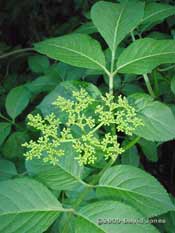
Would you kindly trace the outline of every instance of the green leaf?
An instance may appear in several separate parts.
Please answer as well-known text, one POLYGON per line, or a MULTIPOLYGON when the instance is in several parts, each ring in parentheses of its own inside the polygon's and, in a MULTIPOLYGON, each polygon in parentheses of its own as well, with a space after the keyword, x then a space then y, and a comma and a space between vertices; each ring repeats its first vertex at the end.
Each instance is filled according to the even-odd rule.
POLYGON ((93 21, 93 22, 107 43, 111 50, 111 51, 115 52, 116 49, 119 44, 126 36, 128 34, 139 24, 144 15, 144 4, 140 2, 136 1, 130 1, 126 0, 128 1, 124 1, 124 3, 120 4, 102 1, 96 3, 92 8, 91 13, 91 17, 93 21))
POLYGON ((143 31, 147 29, 148 27, 153 26, 158 23, 159 23, 165 19, 166 18, 172 15, 175 15, 175 7, 171 5, 168 4, 156 3, 153 2, 151 3, 146 4, 145 8, 145 12, 141 27, 141 31, 143 31))
POLYGON ((76 214, 80 216, 76 219, 76 227, 75 232, 78 233, 91 233, 89 232, 96 233, 137 233, 147 233, 145 232, 154 233, 158 233, 158 230, 151 225, 149 224, 143 224, 127 223, 127 221, 133 221, 133 222, 138 220, 142 221, 145 217, 142 215, 133 208, 130 206, 120 202, 114 201, 100 201, 98 202, 92 203, 85 206, 76 214))
POLYGON ((72 34, 56 38, 52 38, 35 44, 34 47, 36 51, 46 55, 54 59, 59 60, 65 63, 75 66, 79 67, 95 69, 100 70, 104 70, 105 68, 105 58, 102 50, 101 49, 100 44, 95 40, 90 37, 90 36, 77 33, 78 34, 72 34))
POLYGON ((26 132, 15 132, 10 135, 10 136, 4 144, 2 150, 3 154, 5 158, 10 159, 22 158, 23 152, 24 154, 24 149, 21 145, 30 139, 26 132))
POLYGON ((36 179, 43 183, 50 188, 54 190, 75 190, 77 186, 82 185, 86 185, 81 179, 81 175, 83 168, 84 167, 80 167, 80 166, 75 158, 77 155, 74 151, 70 143, 66 143, 64 146, 65 154, 60 160, 58 164, 54 166, 47 163, 45 163, 40 160, 36 160, 26 161, 26 168, 30 175, 34 176, 36 179))
MULTIPOLYGON (((164 224, 164 228, 166 231, 166 232, 170 233, 174 233, 175 231, 175 211, 172 211, 162 216, 166 223, 164 224)), ((175 199, 173 196, 171 199, 175 207, 175 199)))
POLYGON ((15 165, 11 162, 7 160, 0 160, 0 181, 6 180, 11 178, 17 175, 17 171, 15 165))
POLYGON ((97 30, 95 26, 92 22, 85 22, 87 23, 83 23, 80 27, 75 30, 76 34, 77 33, 92 34, 97 32, 97 30))
POLYGON ((11 124, 9 123, 5 123, 1 122, 0 125, 0 146, 1 146, 7 137, 10 133, 11 129, 11 124))
POLYGON ((64 211, 61 205, 48 189, 40 183, 34 180, 27 178, 19 178, 14 180, 2 181, 0 184, 1 189, 0 190, 0 201, 1 205, 0 210, 0 232, 7 233, 41 233, 45 231, 53 222, 58 216, 60 212, 64 211))
POLYGON ((171 36, 167 34, 155 31, 152 32, 147 35, 148 38, 156 39, 156 40, 171 39, 171 36))
POLYGON ((29 83, 28 83, 24 86, 28 88, 27 89, 32 93, 36 95, 42 92, 48 92, 54 89, 57 84, 58 84, 60 80, 59 79, 54 77, 55 78, 48 76, 43 76, 39 77, 33 81, 29 83))
POLYGON ((157 162, 158 160, 157 144, 155 142, 149 141, 142 139, 140 140, 138 141, 140 142, 138 142, 141 147, 142 150, 144 154, 149 160, 153 162, 157 162))
POLYGON ((136 146, 134 146, 132 147, 126 151, 121 155, 121 160, 122 164, 126 164, 131 165, 138 167, 139 165, 139 156, 138 151, 136 146))
POLYGON ((143 126, 136 127, 135 134, 146 139, 150 141, 156 141, 161 142, 171 140, 175 137, 175 118, 170 108, 166 105, 162 103, 157 101, 153 101, 148 95, 144 94, 134 94, 129 97, 129 99, 130 103, 135 107, 138 113, 138 115, 142 120, 144 124, 143 126))
POLYGON ((174 233, 175 231, 175 211, 171 211, 173 212, 170 212, 166 215, 162 217, 165 219, 166 223, 164 226, 164 227, 166 231, 166 232, 170 233, 174 233))
POLYGON ((20 115, 27 106, 30 100, 31 94, 25 86, 19 86, 14 88, 8 93, 8 94, 6 98, 6 102, 5 104, 6 110, 8 114, 13 120, 19 115, 20 115))
POLYGON ((49 59, 45 56, 40 55, 36 55, 34 56, 30 56, 28 59, 28 63, 29 67, 31 70, 32 71, 36 73, 45 73, 46 71, 49 67, 50 63, 49 64, 49 59))
POLYGON ((86 73, 86 69, 80 68, 75 67, 61 62, 59 62, 58 66, 59 76, 61 77, 62 81, 79 80, 83 77, 84 77, 85 73, 86 73))
POLYGON ((174 207, 166 191, 161 185, 154 177, 142 170, 138 168, 132 166, 126 165, 119 165, 108 169, 101 178, 99 182, 99 186, 97 189, 97 194, 101 197, 107 198, 111 198, 115 200, 119 199, 134 207, 142 213, 147 217, 156 216, 174 209, 174 207))
POLYGON ((62 215, 61 219, 59 219, 58 223, 58 227, 56 232, 54 233, 58 233, 58 228, 59 230, 59 232, 64 233, 68 232, 69 233, 75 233, 75 216, 68 214, 70 213, 64 213, 66 214, 62 215))
POLYGON ((56 63, 55 63, 50 66, 45 74, 47 76, 51 78, 51 79, 55 79, 56 81, 56 78, 59 82, 60 78, 60 74, 59 76, 60 69, 59 71, 59 64, 60 62, 56 63))
POLYGON ((144 91, 140 85, 136 83, 126 83, 126 84, 124 83, 122 87, 122 93, 126 96, 136 93, 140 93, 144 92, 144 91))
POLYGON ((174 95, 175 93, 175 75, 171 80, 171 90, 173 93, 174 95))
POLYGON ((150 73, 153 69, 161 64, 175 63, 175 41, 173 40, 155 40, 150 38, 146 38, 144 39, 139 39, 134 42, 126 48, 122 54, 120 56, 117 63, 117 68, 118 72, 123 73, 141 74, 150 73))

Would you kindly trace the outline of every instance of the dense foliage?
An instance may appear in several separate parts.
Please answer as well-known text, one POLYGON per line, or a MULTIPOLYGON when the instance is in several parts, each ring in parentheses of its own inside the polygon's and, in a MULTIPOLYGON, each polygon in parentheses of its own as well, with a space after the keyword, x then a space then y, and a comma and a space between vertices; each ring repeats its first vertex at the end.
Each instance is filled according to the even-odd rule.
MULTIPOLYGON (((3 37, 0 46, 1 73, 0 88, 0 233, 90 233, 159 233, 175 233, 175 190, 173 186, 175 175, 175 154, 173 149, 175 136, 175 104, 174 100, 175 90, 175 7, 173 1, 144 1, 140 0, 102 1, 54 1, 49 6, 49 1, 26 1, 27 6, 22 14, 17 7, 23 6, 23 1, 13 9, 13 1, 1 5, 5 10, 1 20, 1 26, 6 21, 9 10, 17 23, 20 17, 33 25, 32 29, 23 25, 22 29, 25 33, 14 40, 12 44, 7 40, 8 34, 3 28, 3 37), (168 165, 168 174, 160 162, 163 158, 168 165), (23 17, 31 9, 31 18, 23 17), (55 22, 59 12, 60 22, 55 22), (161 168, 166 177, 161 178, 161 168), (29 47, 21 49, 21 45, 29 47), (31 38, 26 32, 31 32, 31 38), (17 40, 22 40, 20 46, 17 40), (66 19, 67 23, 60 23, 66 19), (38 19, 33 21, 32 16, 38 19)), ((8 21, 7 28, 14 23, 8 21)))

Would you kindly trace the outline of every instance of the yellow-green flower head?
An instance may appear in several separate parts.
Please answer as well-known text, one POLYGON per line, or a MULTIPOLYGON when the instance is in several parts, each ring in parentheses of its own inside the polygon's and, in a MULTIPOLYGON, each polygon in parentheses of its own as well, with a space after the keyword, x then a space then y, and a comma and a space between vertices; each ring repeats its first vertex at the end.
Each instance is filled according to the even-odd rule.
POLYGON ((113 128, 128 135, 132 135, 135 129, 144 123, 137 117, 135 109, 131 106, 129 104, 126 98, 119 96, 117 102, 112 94, 107 94, 101 97, 100 104, 95 107, 94 111, 95 119, 91 116, 87 116, 88 108, 93 104, 94 100, 85 89, 80 89, 80 91, 73 91, 72 95, 72 99, 66 99, 60 95, 53 104, 57 108, 63 112, 67 113, 67 122, 62 123, 58 117, 53 113, 52 113, 44 118, 38 114, 36 115, 28 114, 28 125, 33 127, 41 132, 41 134, 37 141, 32 140, 23 144, 27 151, 25 154, 26 158, 30 160, 34 158, 38 158, 50 163, 55 164, 59 162, 59 157, 64 155, 64 151, 61 146, 66 143, 72 143, 72 149, 76 151, 79 155, 75 158, 81 165, 94 164, 97 159, 96 152, 100 150, 104 156, 105 160, 110 158, 114 160, 125 150, 120 145, 114 132, 109 131, 113 128), (82 133, 78 137, 75 137, 72 130, 73 126, 79 127, 82 133))
POLYGON ((129 104, 126 98, 124 97, 119 96, 118 101, 117 107, 117 111, 115 114, 116 118, 117 130, 123 132, 128 135, 132 136, 133 134, 133 133, 137 127, 143 125, 143 123, 141 119, 137 117, 136 110, 131 106, 129 104))
POLYGON ((80 141, 79 140, 78 144, 75 144, 74 142, 73 146, 76 151, 79 152, 79 156, 75 158, 77 161, 78 159, 78 161, 80 165, 89 164, 94 164, 97 158, 96 159, 95 152, 95 147, 91 145, 88 143, 84 143, 80 141))

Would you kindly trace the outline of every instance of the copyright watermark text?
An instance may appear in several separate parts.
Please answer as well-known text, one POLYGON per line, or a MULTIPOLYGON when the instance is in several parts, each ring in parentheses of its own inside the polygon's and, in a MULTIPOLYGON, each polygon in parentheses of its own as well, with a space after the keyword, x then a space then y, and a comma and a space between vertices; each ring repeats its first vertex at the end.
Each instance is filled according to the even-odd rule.
POLYGON ((111 224, 158 224, 156 223, 161 224, 165 224, 166 222, 166 220, 162 218, 161 220, 161 218, 157 219, 148 219, 142 218, 134 219, 130 218, 132 219, 124 218, 101 218, 97 219, 97 221, 98 225, 111 224))

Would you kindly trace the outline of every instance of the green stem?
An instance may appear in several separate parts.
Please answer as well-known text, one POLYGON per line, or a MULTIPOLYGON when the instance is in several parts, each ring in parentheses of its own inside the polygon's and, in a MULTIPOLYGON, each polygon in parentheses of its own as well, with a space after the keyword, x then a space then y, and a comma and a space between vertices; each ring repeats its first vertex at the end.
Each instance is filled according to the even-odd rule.
POLYGON ((113 94, 114 82, 114 72, 113 74, 115 59, 115 47, 112 52, 111 63, 111 67, 110 72, 108 76, 109 80, 109 93, 112 94, 113 94))
POLYGON ((75 213, 75 210, 72 208, 68 208, 70 209, 64 209, 62 212, 75 213))
POLYGON ((9 123, 13 123, 11 120, 4 116, 0 113, 0 118, 1 118, 9 122, 9 123))
POLYGON ((90 187, 86 187, 85 189, 80 195, 76 202, 73 206, 76 210, 77 206, 78 208, 79 206, 84 199, 87 195, 88 194, 89 194, 91 189, 88 188, 90 187))
POLYGON ((155 94, 152 88, 151 84, 149 80, 149 78, 147 74, 145 74, 143 75, 146 86, 150 95, 154 98, 155 98, 155 94))
POLYGON ((133 147, 141 138, 139 136, 135 138, 126 145, 123 147, 125 151, 133 147))
POLYGON ((112 73, 113 77, 117 74, 118 70, 117 69, 112 73))
MULTIPOLYGON (((62 233, 69 233, 68 230, 69 229, 68 224, 64 224, 62 231, 62 233)), ((71 218, 73 213, 69 212, 68 214, 67 212, 67 218, 70 222, 71 220, 71 218)))
POLYGON ((169 66, 165 68, 160 69, 159 67, 158 71, 163 72, 167 71, 171 69, 175 68, 175 65, 170 65, 172 66, 169 66))
POLYGON ((159 84, 157 76, 157 72, 155 69, 152 74, 153 81, 154 85, 154 92, 156 96, 159 96, 160 92, 159 94, 159 84))
MULTIPOLYGON (((98 179, 103 175, 105 171, 113 165, 116 160, 112 160, 112 158, 100 172, 96 177, 96 179, 95 178, 94 176, 94 181, 96 180, 96 183, 93 183, 93 185, 97 183, 98 179)), ((138 137, 135 138, 122 148, 126 149, 125 150, 125 151, 129 149, 135 145, 140 139, 139 135, 138 137)))
POLYGON ((8 58, 6 57, 13 55, 20 53, 32 51, 35 51, 31 48, 26 48, 24 49, 20 49, 13 51, 10 52, 2 55, 1 54, 0 59, 8 58))
POLYGON ((114 81, 113 78, 114 78, 113 74, 110 74, 109 79, 109 93, 113 95, 113 88, 114 84, 113 86, 114 81))
MULTIPOLYGON (((93 185, 96 185, 98 183, 99 179, 104 172, 109 168, 111 167, 111 165, 115 162, 111 159, 106 165, 100 172, 100 173, 93 177, 92 181, 90 182, 91 188, 96 187, 93 185)), ((86 187, 85 189, 80 195, 73 207, 76 208, 79 206, 84 199, 89 193, 90 191, 90 187, 86 187)))
POLYGON ((0 118, 3 119, 16 127, 16 128, 22 130, 20 129, 24 129, 22 128, 17 124, 15 123, 15 119, 11 120, 12 119, 9 119, 3 115, 2 114, 1 112, 0 114, 0 118))
POLYGON ((101 123, 97 125, 90 133, 92 134, 96 132, 97 130, 103 126, 103 123, 101 123))
POLYGON ((110 70, 112 75, 114 69, 115 55, 115 50, 114 48, 112 52, 111 63, 111 69, 110 70))
POLYGON ((110 75, 110 72, 106 67, 102 65, 101 67, 109 78, 110 75))
POLYGON ((106 165, 98 174, 94 176, 92 181, 93 185, 97 184, 100 178, 105 172, 107 169, 111 167, 116 160, 110 159, 108 163, 106 165))
POLYGON ((133 31, 129 34, 131 34, 132 41, 134 42, 136 40, 134 35, 133 31))
MULTIPOLYGON (((144 74, 143 77, 147 88, 150 95, 154 98, 155 98, 155 95, 153 90, 151 86, 151 84, 149 80, 149 78, 147 74, 144 74)), ((133 42, 136 41, 133 31, 129 34, 131 34, 131 37, 133 42)))

